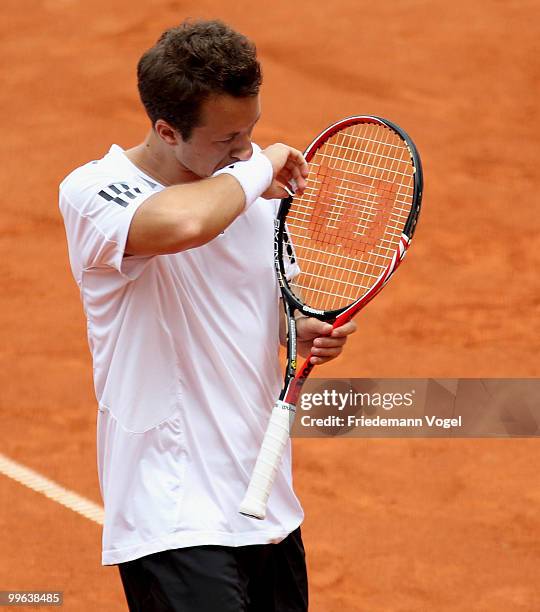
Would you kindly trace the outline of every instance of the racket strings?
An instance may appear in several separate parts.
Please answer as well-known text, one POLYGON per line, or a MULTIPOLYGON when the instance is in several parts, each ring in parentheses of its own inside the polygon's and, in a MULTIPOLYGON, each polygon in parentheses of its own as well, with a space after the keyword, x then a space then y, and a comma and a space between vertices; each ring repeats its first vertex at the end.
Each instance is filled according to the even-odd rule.
POLYGON ((411 209, 414 191, 414 171, 409 150, 401 138, 390 129, 379 124, 361 123, 349 127, 335 134, 318 149, 309 163, 310 173, 304 195, 294 198, 287 217, 287 229, 301 273, 289 285, 305 304, 320 310, 334 310, 346 306, 366 293, 377 281, 388 265, 398 247, 402 232, 411 209))

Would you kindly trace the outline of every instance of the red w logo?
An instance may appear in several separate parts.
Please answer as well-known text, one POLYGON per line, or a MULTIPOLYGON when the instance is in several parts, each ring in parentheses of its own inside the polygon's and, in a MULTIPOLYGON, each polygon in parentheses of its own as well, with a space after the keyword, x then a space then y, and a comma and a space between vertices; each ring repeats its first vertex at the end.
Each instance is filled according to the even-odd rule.
POLYGON ((339 169, 321 168, 317 177, 320 182, 319 192, 309 224, 310 236, 322 246, 333 245, 349 251, 364 252, 372 250, 384 233, 394 206, 398 186, 394 183, 379 179, 362 177, 339 169))

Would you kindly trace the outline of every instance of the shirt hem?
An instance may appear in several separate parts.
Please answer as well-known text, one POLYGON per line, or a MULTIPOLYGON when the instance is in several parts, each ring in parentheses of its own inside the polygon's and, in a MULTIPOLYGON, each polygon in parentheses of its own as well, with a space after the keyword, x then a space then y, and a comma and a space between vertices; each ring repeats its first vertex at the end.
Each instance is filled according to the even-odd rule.
POLYGON ((277 530, 248 532, 239 534, 220 532, 172 533, 147 543, 120 549, 103 551, 102 558, 102 565, 114 565, 134 560, 152 554, 178 548, 207 545, 212 545, 233 547, 277 543, 283 540, 301 525, 302 519, 289 528, 277 530))

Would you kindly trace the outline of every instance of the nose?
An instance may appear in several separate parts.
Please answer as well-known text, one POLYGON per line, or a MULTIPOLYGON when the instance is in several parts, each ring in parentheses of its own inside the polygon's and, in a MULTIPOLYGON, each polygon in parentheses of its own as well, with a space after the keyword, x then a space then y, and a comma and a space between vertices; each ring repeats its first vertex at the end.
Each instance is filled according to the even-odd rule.
POLYGON ((248 160, 252 156, 253 148, 251 142, 250 136, 244 136, 238 143, 231 151, 231 156, 236 159, 240 161, 244 161, 248 160))

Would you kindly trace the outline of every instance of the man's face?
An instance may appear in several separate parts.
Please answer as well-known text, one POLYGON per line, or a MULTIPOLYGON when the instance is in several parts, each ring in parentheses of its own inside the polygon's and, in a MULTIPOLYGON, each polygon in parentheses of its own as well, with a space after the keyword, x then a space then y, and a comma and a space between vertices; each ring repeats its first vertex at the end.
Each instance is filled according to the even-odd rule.
POLYGON ((175 149, 175 154, 178 161, 197 176, 203 178, 210 176, 217 170, 235 161, 249 159, 252 154, 251 135, 254 127, 260 116, 260 105, 259 96, 236 98, 226 95, 221 95, 210 98, 203 103, 200 125, 194 128, 188 141, 180 140, 175 149))

